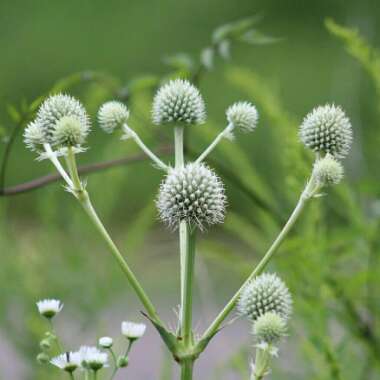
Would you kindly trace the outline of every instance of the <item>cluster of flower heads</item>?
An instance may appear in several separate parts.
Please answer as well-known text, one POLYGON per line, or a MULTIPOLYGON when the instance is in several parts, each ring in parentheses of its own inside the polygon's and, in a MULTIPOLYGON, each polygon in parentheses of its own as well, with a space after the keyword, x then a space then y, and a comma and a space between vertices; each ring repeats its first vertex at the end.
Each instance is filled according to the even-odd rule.
POLYGON ((27 147, 32 150, 38 152, 43 151, 43 145, 48 144, 57 149, 64 148, 69 146, 79 148, 83 145, 90 130, 90 123, 88 114, 82 104, 78 100, 68 95, 62 94, 58 94, 49 97, 41 104, 36 117, 27 127, 24 132, 24 140, 27 147))
POLYGON ((277 356, 278 350, 276 344, 287 334, 287 323, 291 316, 292 310, 292 298, 288 289, 284 282, 275 274, 264 273, 250 281, 245 286, 241 294, 237 305, 238 313, 242 316, 248 317, 252 324, 252 331, 253 335, 256 340, 256 347, 259 352, 256 356, 256 361, 252 366, 252 370, 255 374, 255 378, 261 378, 269 372, 270 357, 277 356))
MULTIPOLYGON (((44 339, 41 340, 40 345, 42 352, 38 354, 37 359, 41 364, 50 364, 66 372, 71 373, 78 369, 95 372, 110 366, 109 361, 109 352, 113 358, 117 358, 112 348, 114 343, 111 337, 106 336, 99 338, 97 346, 81 346, 78 351, 70 351, 64 352, 52 357, 48 354, 52 349, 53 342, 56 344, 58 349, 62 350, 58 337, 52 331, 46 331, 44 339)), ((121 334, 129 341, 126 353, 119 356, 116 361, 114 370, 128 366, 128 357, 132 344, 144 335, 146 326, 143 324, 124 321, 121 325, 121 334)), ((59 300, 53 299, 47 299, 37 302, 37 307, 40 314, 46 318, 52 323, 53 318, 62 310, 63 305, 59 300)))

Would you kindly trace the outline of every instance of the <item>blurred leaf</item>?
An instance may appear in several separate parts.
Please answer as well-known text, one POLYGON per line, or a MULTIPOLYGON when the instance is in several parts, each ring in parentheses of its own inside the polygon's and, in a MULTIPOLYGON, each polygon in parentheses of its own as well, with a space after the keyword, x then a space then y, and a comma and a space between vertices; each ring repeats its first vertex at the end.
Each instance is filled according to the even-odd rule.
POLYGON ((20 122, 22 117, 20 113, 14 105, 10 104, 9 103, 6 107, 6 109, 8 113, 12 120, 13 121, 16 123, 20 122))
POLYGON ((192 71, 192 70, 194 66, 194 62, 192 58, 189 54, 183 53, 172 54, 163 58, 164 63, 174 69, 179 70, 192 71))
POLYGON ((276 43, 282 40, 281 38, 278 38, 266 35, 261 32, 257 30, 251 29, 238 38, 241 41, 249 44, 256 45, 260 45, 276 43))
POLYGON ((226 39, 235 38, 239 37, 248 30, 260 20, 262 19, 262 14, 257 14, 257 15, 244 19, 229 23, 223 25, 217 28, 213 33, 212 37, 212 41, 217 44, 226 39))
POLYGON ((144 76, 139 76, 131 80, 127 85, 127 87, 130 93, 134 93, 138 91, 141 91, 150 89, 155 87, 158 86, 160 79, 157 75, 142 75, 144 76))
POLYGON ((230 59, 230 51, 231 45, 230 41, 226 40, 222 40, 218 45, 218 52, 221 57, 226 60, 230 59))
POLYGON ((213 48, 211 47, 207 47, 201 51, 201 55, 200 59, 202 64, 209 70, 210 70, 213 68, 214 64, 214 57, 215 53, 213 48))

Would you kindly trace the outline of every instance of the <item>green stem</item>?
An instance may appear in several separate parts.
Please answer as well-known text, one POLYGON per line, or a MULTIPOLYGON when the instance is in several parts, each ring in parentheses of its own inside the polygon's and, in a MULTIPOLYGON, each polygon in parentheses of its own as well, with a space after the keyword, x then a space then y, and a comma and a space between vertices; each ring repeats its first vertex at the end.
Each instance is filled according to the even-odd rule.
POLYGON ((115 354, 112 348, 109 348, 109 350, 113 359, 115 367, 114 368, 111 375, 110 380, 112 380, 116 374, 118 369, 117 363, 117 359, 115 354))
POLYGON ((226 305, 203 335, 202 339, 209 339, 217 332, 222 323, 233 309, 237 302, 243 289, 251 280, 262 272, 273 256, 293 226, 304 208, 307 201, 315 195, 320 189, 320 185, 316 184, 314 177, 312 176, 306 186, 300 197, 296 206, 282 230, 262 259, 240 288, 226 305))
POLYGON ((202 162, 215 148, 220 141, 231 133, 233 129, 233 125, 231 124, 229 124, 214 140, 203 153, 199 156, 195 162, 198 163, 202 162))
MULTIPOLYGON (((185 301, 184 298, 184 290, 185 286, 184 281, 185 275, 184 271, 185 269, 184 265, 186 253, 187 241, 187 227, 185 221, 181 221, 179 227, 179 234, 180 256, 180 305, 179 328, 181 328, 181 322, 183 318, 183 306, 185 301)), ((175 156, 175 167, 178 169, 184 166, 184 126, 179 126, 174 128, 174 134, 175 156)))
POLYGON ((64 349, 59 339, 55 329, 54 326, 53 322, 51 318, 48 319, 49 322, 51 331, 55 338, 54 339, 55 342, 58 349, 60 353, 63 353, 64 351, 64 349))
POLYGON ((74 372, 68 372, 70 379, 73 380, 75 379, 73 373, 74 372))
POLYGON ((135 131, 134 131, 125 124, 123 127, 124 133, 125 131, 126 136, 131 137, 133 138, 136 143, 149 158, 157 165, 159 169, 166 171, 168 171, 169 167, 147 147, 135 131))
POLYGON ((85 380, 91 380, 89 379, 90 375, 90 370, 85 370, 84 372, 84 376, 85 380))
POLYGON ((184 153, 183 148, 184 144, 183 139, 184 131, 184 127, 182 126, 177 126, 179 127, 175 127, 174 131, 175 145, 175 166, 176 168, 180 168, 184 166, 184 153))
POLYGON ((194 362, 191 360, 184 360, 181 364, 181 380, 190 380, 192 379, 193 371, 193 366, 194 362))
POLYGON ((181 316, 182 317, 181 324, 181 336, 182 336, 185 348, 189 348, 192 343, 192 312, 193 290, 194 267, 195 261, 195 252, 196 234, 195 229, 192 229, 190 225, 186 224, 187 229, 186 230, 187 240, 184 264, 184 301, 181 307, 182 311, 181 316))
POLYGON ((115 244, 108 233, 97 214, 90 200, 88 193, 83 187, 79 178, 75 157, 72 150, 69 147, 67 159, 74 186, 73 190, 78 200, 103 239, 109 247, 111 253, 126 276, 129 282, 144 306, 150 318, 159 323, 162 324, 152 303, 139 282, 115 244))

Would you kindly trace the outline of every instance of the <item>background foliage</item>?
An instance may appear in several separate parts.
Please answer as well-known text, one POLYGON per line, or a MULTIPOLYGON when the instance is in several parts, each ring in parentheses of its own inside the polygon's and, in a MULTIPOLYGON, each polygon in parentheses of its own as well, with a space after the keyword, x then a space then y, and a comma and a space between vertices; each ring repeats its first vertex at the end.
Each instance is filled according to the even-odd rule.
MULTIPOLYGON (((212 154, 212 163, 226 182, 229 200, 229 213, 225 224, 202 237, 199 250, 197 304, 200 332, 264 252, 292 208, 310 168, 311 158, 297 141, 297 128, 303 116, 317 104, 331 102, 343 105, 352 120, 355 134, 355 148, 345 164, 347 174, 345 183, 311 205, 269 269, 277 270, 290 286, 296 301, 291 333, 273 377, 284 379, 377 379, 380 373, 379 282, 379 137, 380 71, 379 34, 375 24, 380 14, 372 2, 322 1, 207 1, 177 2, 109 1, 0 1, 0 74, 0 111, 1 155, 5 155, 11 137, 14 141, 1 185, 11 186, 51 172, 49 163, 37 163, 23 145, 20 135, 27 119, 31 117, 41 95, 55 89, 69 92, 83 99, 95 122, 89 144, 91 149, 80 157, 82 164, 133 156, 138 152, 132 142, 120 142, 117 136, 104 136, 95 123, 96 108, 105 100, 117 97, 127 102, 132 110, 131 124, 153 148, 170 145, 170 131, 154 128, 149 121, 151 96, 160 80, 168 76, 189 76, 198 83, 207 101, 209 118, 207 125, 193 129, 188 136, 188 156, 196 155, 225 124, 224 109, 233 101, 246 98, 257 104, 261 114, 260 126, 252 136, 239 136, 234 143, 226 141, 212 154), (242 19, 247 21, 218 29, 223 24, 242 19), (248 18, 263 12, 262 20, 248 18)), ((34 302, 43 296, 61 297, 66 305, 58 328, 71 345, 93 342, 97 334, 117 334, 121 319, 141 319, 137 301, 87 220, 58 182, 35 191, 0 199, 0 279, 2 290, 0 300, 0 373, 4 378, 45 379, 58 375, 34 363, 39 334, 45 329, 36 312, 34 302)), ((162 176, 144 161, 89 175, 87 183, 100 213, 166 318, 175 323, 175 313, 169 311, 178 304, 177 251, 176 238, 158 223, 153 200, 162 176)), ((251 343, 247 325, 240 321, 219 335, 196 367, 199 378, 245 379, 251 343)), ((169 379, 172 371, 165 350, 152 330, 133 352, 129 378, 149 379, 156 378, 169 379)))

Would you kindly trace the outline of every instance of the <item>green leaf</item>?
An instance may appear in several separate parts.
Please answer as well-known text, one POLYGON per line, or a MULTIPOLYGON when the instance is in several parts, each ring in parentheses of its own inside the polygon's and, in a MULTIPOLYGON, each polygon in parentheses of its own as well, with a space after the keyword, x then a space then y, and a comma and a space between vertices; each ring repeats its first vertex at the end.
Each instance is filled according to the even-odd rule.
POLYGON ((253 29, 251 29, 238 38, 240 40, 239 41, 254 45, 262 45, 276 43, 282 40, 282 38, 279 38, 266 35, 263 33, 257 30, 253 29))
POLYGON ((17 123, 21 120, 21 115, 17 109, 16 107, 11 104, 8 104, 6 108, 9 115, 14 122, 17 123))
POLYGON ((214 64, 214 58, 215 52, 213 48, 211 47, 207 47, 201 51, 201 55, 200 59, 202 64, 209 70, 210 70, 213 68, 214 64))
POLYGON ((230 52, 231 42, 228 40, 222 40, 218 45, 218 52, 221 57, 226 60, 230 59, 230 52))
POLYGON ((248 18, 225 24, 219 27, 213 32, 212 37, 212 41, 217 44, 224 40, 240 36, 258 22, 263 16, 259 14, 248 18))
POLYGON ((155 75, 143 75, 137 77, 130 81, 127 87, 129 91, 129 92, 134 93, 135 91, 139 91, 146 90, 156 87, 159 83, 159 77, 155 75))
POLYGON ((179 53, 167 56, 163 58, 163 60, 165 64, 177 70, 184 70, 191 71, 194 66, 194 62, 190 55, 189 55, 185 53, 179 53))

